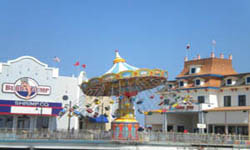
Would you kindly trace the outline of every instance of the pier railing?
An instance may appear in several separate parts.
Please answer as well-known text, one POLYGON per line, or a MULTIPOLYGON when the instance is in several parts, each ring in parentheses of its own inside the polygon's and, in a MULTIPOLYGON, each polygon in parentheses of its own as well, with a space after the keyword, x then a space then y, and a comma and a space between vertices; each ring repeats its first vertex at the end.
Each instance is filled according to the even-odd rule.
POLYGON ((249 143, 250 145, 250 141, 248 136, 238 135, 233 135, 213 134, 209 134, 189 133, 180 133, 170 132, 166 133, 160 132, 146 132, 142 133, 139 133, 140 137, 140 139, 143 141, 156 142, 173 142, 197 144, 220 144, 247 144, 249 139, 249 143))
MULTIPOLYGON (((86 140, 90 141, 94 140, 111 141, 109 142, 118 141, 120 140, 112 140, 112 131, 94 130, 69 130, 71 131, 63 130, 50 131, 48 130, 32 130, 20 129, 16 130, 10 129, 0 129, 0 141, 11 140, 67 140, 86 140)), ((160 143, 164 144, 165 143, 176 143, 199 144, 243 144, 250 145, 250 140, 248 136, 238 135, 233 135, 211 134, 185 133, 180 133, 170 132, 166 133, 162 132, 155 132, 149 131, 151 132, 142 131, 144 132, 138 132, 138 137, 139 137, 138 141, 132 141, 135 142, 160 143)), ((125 139, 121 141, 126 141, 125 139)))

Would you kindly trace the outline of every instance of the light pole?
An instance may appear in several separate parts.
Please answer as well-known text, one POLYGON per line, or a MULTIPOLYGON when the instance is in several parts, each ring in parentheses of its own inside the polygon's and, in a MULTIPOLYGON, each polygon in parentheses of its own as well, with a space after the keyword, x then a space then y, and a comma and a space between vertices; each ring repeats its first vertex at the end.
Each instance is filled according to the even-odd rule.
POLYGON ((72 109, 72 103, 73 102, 69 101, 69 106, 68 119, 68 133, 70 130, 71 119, 72 109))
POLYGON ((43 107, 41 105, 40 110, 40 115, 42 116, 43 111, 43 107))

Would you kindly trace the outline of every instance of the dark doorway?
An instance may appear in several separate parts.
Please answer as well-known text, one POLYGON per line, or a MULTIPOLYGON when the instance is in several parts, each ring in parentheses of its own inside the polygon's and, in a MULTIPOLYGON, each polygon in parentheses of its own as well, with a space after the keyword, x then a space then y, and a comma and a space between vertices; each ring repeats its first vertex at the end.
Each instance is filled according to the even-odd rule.
POLYGON ((167 131, 170 132, 174 131, 173 130, 173 126, 172 125, 168 125, 167 127, 167 131))
POLYGON ((215 133, 218 134, 225 134, 225 126, 215 126, 215 133))
POLYGON ((184 126, 183 125, 179 125, 178 127, 177 125, 177 132, 184 132, 184 126))

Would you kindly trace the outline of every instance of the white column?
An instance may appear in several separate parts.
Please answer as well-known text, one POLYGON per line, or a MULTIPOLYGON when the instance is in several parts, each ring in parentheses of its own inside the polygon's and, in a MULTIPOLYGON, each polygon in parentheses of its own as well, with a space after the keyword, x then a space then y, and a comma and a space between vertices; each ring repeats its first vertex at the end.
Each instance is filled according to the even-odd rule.
POLYGON ((30 120, 29 125, 30 123, 29 127, 30 125, 29 130, 33 130, 34 128, 34 116, 30 116, 30 120))
POLYGON ((33 120, 34 119, 33 125, 33 129, 37 129, 37 122, 38 116, 34 116, 33 120))
POLYGON ((13 118, 13 128, 12 126, 13 130, 17 129, 17 122, 18 116, 14 115, 13 118))
POLYGON ((228 134, 228 130, 227 117, 227 112, 225 110, 225 124, 224 122, 225 126, 225 134, 228 134))
POLYGON ((177 132, 177 124, 176 124, 174 125, 173 126, 173 132, 177 132))
POLYGON ((163 131, 166 132, 167 132, 168 121, 167 120, 167 113, 164 113, 163 115, 164 119, 163 126, 163 131))
MULTIPOLYGON (((199 112, 199 123, 204 124, 204 114, 203 116, 204 112, 200 111, 202 112, 199 112)), ((199 129, 200 134, 201 133, 204 133, 204 129, 202 128, 203 129, 199 129)))
POLYGON ((206 124, 206 128, 201 130, 203 130, 203 133, 205 133, 205 131, 204 130, 207 129, 207 134, 208 132, 208 127, 205 121, 205 112, 202 112, 202 123, 205 124, 206 124))

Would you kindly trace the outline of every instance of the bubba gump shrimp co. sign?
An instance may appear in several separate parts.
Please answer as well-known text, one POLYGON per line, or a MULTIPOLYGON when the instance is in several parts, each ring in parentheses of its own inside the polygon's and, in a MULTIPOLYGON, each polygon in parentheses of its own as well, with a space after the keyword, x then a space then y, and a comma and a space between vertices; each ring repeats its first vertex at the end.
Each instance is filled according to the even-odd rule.
POLYGON ((37 95, 50 95, 51 91, 51 88, 49 86, 45 86, 39 85, 38 84, 34 79, 26 77, 24 77, 19 79, 14 83, 3 83, 2 87, 2 91, 5 93, 12 93, 16 94, 20 98, 28 100, 33 98, 37 95))

